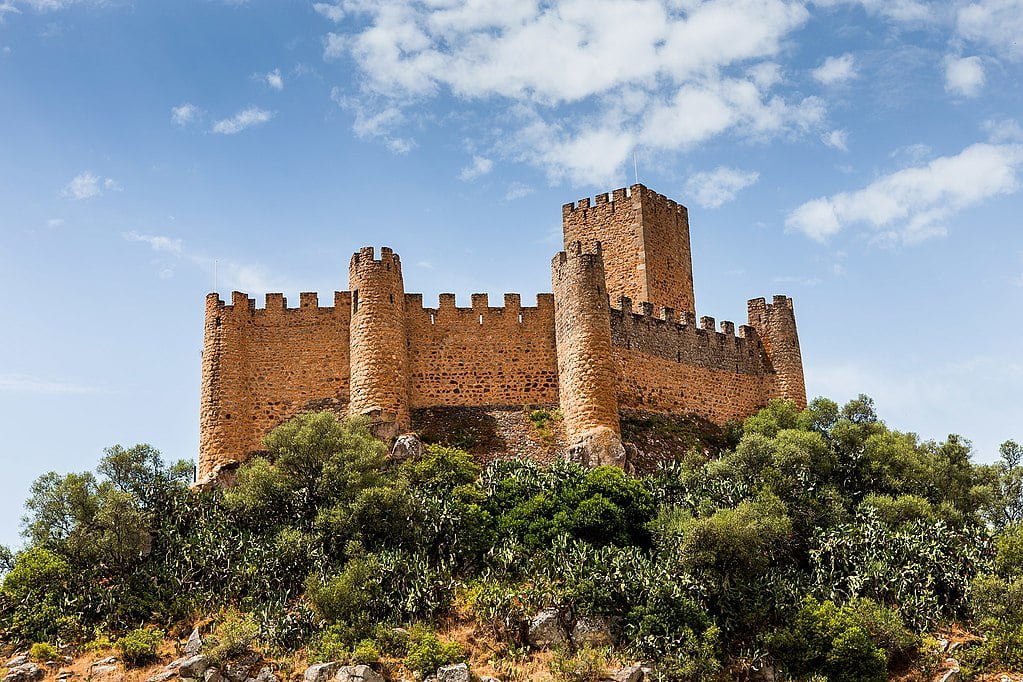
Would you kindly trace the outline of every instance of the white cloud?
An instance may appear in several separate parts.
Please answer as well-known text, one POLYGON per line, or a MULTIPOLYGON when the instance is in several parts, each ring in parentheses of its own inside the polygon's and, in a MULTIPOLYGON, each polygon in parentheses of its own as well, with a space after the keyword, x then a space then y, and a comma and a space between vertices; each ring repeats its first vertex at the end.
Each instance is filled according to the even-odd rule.
POLYGON ((62 193, 66 197, 76 200, 84 200, 103 195, 103 190, 122 191, 122 186, 112 178, 102 178, 89 171, 84 171, 71 180, 65 187, 62 193))
POLYGON ((67 395, 97 393, 99 389, 68 382, 49 380, 29 375, 8 373, 0 375, 0 392, 9 393, 28 393, 50 395, 67 395))
POLYGON ((1023 163, 1023 145, 978 143, 970 146, 957 155, 936 158, 925 165, 907 168, 881 177, 862 189, 814 199, 801 205, 789 214, 786 221, 787 229, 801 232, 821 242, 847 227, 863 224, 875 231, 874 240, 884 243, 912 243, 945 233, 945 221, 956 212, 994 196, 1013 193, 1019 189, 1017 171, 1023 163))
POLYGON ((387 142, 408 137, 399 131, 422 120, 409 120, 405 112, 422 111, 424 99, 500 101, 504 113, 497 126, 485 126, 496 154, 540 166, 555 181, 566 178, 575 183, 596 184, 618 179, 635 149, 678 151, 727 133, 758 140, 818 126, 824 115, 823 101, 774 92, 783 79, 781 68, 773 61, 793 32, 807 21, 810 13, 796 0, 632 0, 558 0, 543 3, 476 0, 412 3, 399 0, 351 0, 342 3, 345 14, 359 17, 350 30, 330 32, 323 38, 326 59, 350 57, 359 73, 360 90, 346 95, 347 108, 355 113, 355 133, 364 136, 371 121, 375 136, 387 142))
POLYGON ((279 68, 275 68, 275 69, 265 74, 264 78, 267 85, 272 88, 279 91, 283 90, 284 86, 284 81, 279 68))
POLYGON ((65 220, 62 218, 52 218, 47 220, 47 227, 52 228, 56 228, 61 227, 65 224, 65 220))
POLYGON ((243 263, 228 259, 215 259, 202 253, 188 249, 181 239, 155 234, 145 234, 134 231, 122 233, 122 238, 127 241, 146 244, 152 251, 161 254, 163 262, 157 263, 157 276, 162 279, 166 279, 174 275, 173 264, 184 263, 192 266, 211 276, 216 272, 219 288, 223 290, 235 290, 253 293, 282 291, 292 289, 288 281, 274 274, 259 263, 243 263))
POLYGON ((957 30, 961 36, 978 44, 988 46, 1007 59, 1014 60, 1023 59, 1023 41, 1019 40, 1023 32, 1023 0, 980 0, 959 8, 956 17, 957 30))
POLYGON ((313 9, 318 13, 328 19, 335 22, 339 22, 346 16, 340 0, 333 3, 318 2, 313 4, 313 9))
POLYGON ((856 78, 855 59, 853 55, 848 53, 838 57, 829 57, 818 67, 811 72, 815 80, 825 85, 832 85, 845 82, 850 80, 856 78))
POLYGON ((698 205, 708 208, 717 208, 725 203, 733 200, 739 191, 756 183, 759 178, 759 172, 749 171, 720 166, 711 171, 702 171, 691 176, 686 182, 684 192, 686 196, 691 196, 698 205))
POLYGON ((848 151, 848 131, 839 129, 835 129, 827 133, 822 136, 822 141, 828 146, 843 151, 848 151))
POLYGON ((947 92, 966 97, 974 97, 979 94, 985 82, 985 73, 981 58, 976 56, 964 57, 957 57, 949 55, 945 61, 945 88, 947 92))
POLYGON ((171 119, 176 125, 185 126, 198 120, 201 115, 200 109, 191 103, 182 103, 184 104, 171 108, 171 119))
POLYGON ((149 245, 154 251, 181 254, 183 251, 183 244, 182 240, 159 235, 155 235, 141 234, 136 231, 130 231, 122 234, 123 238, 129 241, 141 242, 149 245))
POLYGON ((990 141, 995 143, 1010 142, 1023 142, 1023 129, 1018 122, 1012 119, 1003 119, 999 120, 988 120, 984 122, 982 127, 988 134, 990 141))
POLYGON ((941 8, 925 1, 915 0, 813 0, 814 5, 826 7, 849 4, 861 5, 867 12, 900 22, 919 24, 927 24, 935 21, 941 8))
POLYGON ((257 107, 249 107, 239 112, 232 117, 216 121, 213 127, 213 132, 221 134, 230 135, 236 134, 254 126, 260 125, 267 122, 273 118, 274 113, 257 107))
POLYGON ((460 171, 459 178, 463 181, 471 181, 489 173, 493 167, 493 160, 479 155, 474 155, 471 164, 460 171))
POLYGON ((505 196, 505 201, 511 201, 525 197, 531 194, 535 191, 532 187, 516 181, 511 183, 508 187, 505 196))

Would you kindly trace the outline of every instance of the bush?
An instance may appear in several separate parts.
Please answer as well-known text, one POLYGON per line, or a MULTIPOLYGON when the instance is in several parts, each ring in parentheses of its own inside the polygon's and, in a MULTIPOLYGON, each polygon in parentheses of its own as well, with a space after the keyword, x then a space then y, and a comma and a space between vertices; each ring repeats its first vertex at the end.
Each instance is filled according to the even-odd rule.
POLYGON ((555 678, 567 682, 597 682, 607 678, 606 674, 610 663, 610 654, 609 649, 584 647, 573 655, 560 651, 555 652, 550 664, 551 671, 555 678))
POLYGON ((422 678, 436 671, 439 667, 465 661, 465 652, 461 645, 455 642, 441 640, 436 633, 421 626, 411 628, 407 655, 404 660, 404 664, 407 669, 422 678))
POLYGON ((114 646, 121 654, 124 661, 131 666, 140 666, 156 659, 158 647, 163 641, 164 634, 161 630, 141 628, 130 631, 115 641, 114 646))
POLYGON ((49 643, 41 642, 33 644, 30 648, 29 655, 32 659, 38 662, 44 662, 56 660, 59 655, 58 649, 49 643))
POLYGON ((260 627, 251 614, 246 614, 232 608, 226 612, 210 634, 206 638, 204 642, 204 652, 212 659, 217 662, 225 662, 237 657, 251 650, 260 633, 260 627))

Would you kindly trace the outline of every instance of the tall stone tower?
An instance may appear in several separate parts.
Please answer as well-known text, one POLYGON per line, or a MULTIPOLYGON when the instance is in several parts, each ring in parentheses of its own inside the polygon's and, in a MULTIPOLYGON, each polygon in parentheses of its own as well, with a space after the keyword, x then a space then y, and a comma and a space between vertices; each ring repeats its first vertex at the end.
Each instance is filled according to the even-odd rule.
POLYGON ((748 300, 748 317, 750 326, 755 328, 763 342, 765 351, 777 376, 778 396, 794 401, 801 409, 806 407, 807 401, 800 347, 794 314, 793 302, 791 298, 781 295, 773 297, 773 303, 769 304, 762 298, 748 300))
POLYGON ((592 466, 603 465, 625 466, 625 452, 621 441, 616 379, 614 370, 609 305, 600 242, 594 242, 592 250, 584 251, 579 241, 567 244, 566 251, 555 256, 552 263, 552 276, 555 305, 555 334, 560 382, 559 388, 560 404, 574 458, 592 466))
POLYGON ((563 227, 565 246, 577 241, 585 243, 598 241, 602 244, 608 294, 615 300, 624 295, 636 302, 649 302, 657 309, 665 307, 681 312, 695 313, 695 308, 688 214, 685 207, 639 184, 627 189, 620 189, 608 194, 597 195, 593 204, 587 199, 563 206, 563 227))
POLYGON ((365 247, 353 256, 350 263, 349 276, 352 304, 350 327, 351 360, 349 414, 370 416, 374 432, 380 438, 393 438, 410 427, 408 342, 406 336, 405 294, 399 257, 386 247, 380 248, 380 258, 375 260, 373 247, 365 247))

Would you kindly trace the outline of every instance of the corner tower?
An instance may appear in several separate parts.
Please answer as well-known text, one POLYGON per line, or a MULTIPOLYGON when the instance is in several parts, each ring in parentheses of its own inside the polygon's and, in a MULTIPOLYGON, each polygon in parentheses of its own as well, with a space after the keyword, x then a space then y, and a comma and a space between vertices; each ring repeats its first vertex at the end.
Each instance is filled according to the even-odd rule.
POLYGON ((763 343, 765 351, 777 376, 777 389, 779 397, 791 400, 802 410, 806 407, 807 401, 802 361, 792 299, 782 295, 773 297, 773 302, 768 304, 764 298, 748 300, 748 315, 749 325, 755 328, 763 343))
POLYGON ((579 241, 567 245, 552 261, 552 276, 555 305, 555 333, 559 378, 559 399, 573 458, 591 466, 604 465, 625 466, 625 452, 621 441, 616 379, 613 361, 609 305, 600 243, 594 243, 592 250, 585 253, 579 241))
POLYGON ((390 248, 381 247, 379 259, 375 259, 373 247, 365 247, 353 256, 350 263, 349 276, 352 304, 350 323, 350 392, 349 415, 368 415, 373 423, 373 431, 379 437, 390 440, 410 427, 408 345, 406 327, 405 298, 400 259, 390 248))
POLYGON ((592 203, 589 198, 563 206, 563 229, 565 246, 577 241, 588 243, 598 241, 602 244, 607 292, 614 300, 623 295, 637 302, 650 302, 655 309, 666 307, 682 312, 695 313, 695 308, 688 214, 686 207, 639 184, 605 194, 597 195, 592 203))

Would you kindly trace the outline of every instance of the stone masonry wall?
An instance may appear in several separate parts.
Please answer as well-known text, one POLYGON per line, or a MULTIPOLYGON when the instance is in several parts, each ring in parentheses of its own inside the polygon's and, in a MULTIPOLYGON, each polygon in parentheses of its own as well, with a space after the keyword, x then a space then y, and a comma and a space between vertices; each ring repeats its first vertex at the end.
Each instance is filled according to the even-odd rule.
POLYGON ((272 428, 312 406, 346 406, 349 393, 349 321, 351 298, 348 292, 335 293, 334 307, 319 307, 316 293, 302 294, 299 308, 288 308, 282 294, 267 294, 265 308, 256 309, 254 300, 236 292, 230 305, 225 305, 215 293, 207 298, 206 341, 203 353, 203 382, 199 478, 203 477, 215 466, 262 449, 262 438, 272 428))
POLYGON ((412 409, 439 406, 521 405, 557 403, 558 398, 557 357, 554 334, 554 299, 549 293, 537 296, 537 307, 521 307, 519 294, 505 294, 503 307, 490 307, 487 294, 473 294, 471 308, 456 308, 454 294, 441 294, 438 308, 423 308, 422 294, 406 294, 412 409))

